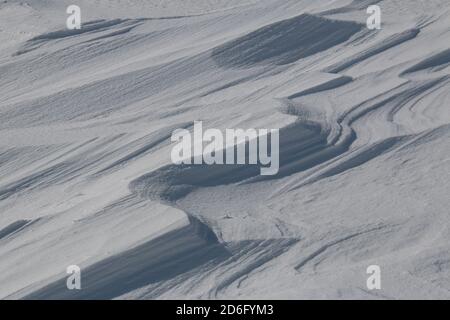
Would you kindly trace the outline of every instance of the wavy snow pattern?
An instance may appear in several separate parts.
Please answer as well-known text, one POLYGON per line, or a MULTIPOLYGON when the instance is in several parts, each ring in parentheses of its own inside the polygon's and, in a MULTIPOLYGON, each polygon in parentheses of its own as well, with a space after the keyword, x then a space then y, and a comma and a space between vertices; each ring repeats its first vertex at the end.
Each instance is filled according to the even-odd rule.
MULTIPOLYGON (((0 178, 0 298, 48 299, 283 298, 375 298, 365 290, 365 268, 371 264, 382 264, 389 284, 382 293, 383 298, 449 298, 448 186, 450 121, 449 18, 445 0, 421 2, 427 16, 415 6, 399 6, 384 0, 332 1, 329 8, 315 1, 278 0, 218 3, 216 10, 201 3, 184 15, 170 7, 159 8, 158 1, 111 1, 108 9, 82 1, 93 17, 80 31, 64 31, 56 21, 50 29, 39 26, 39 34, 27 32, 1 39, 0 58, 0 178), (205 128, 280 128, 280 172, 274 176, 259 176, 259 166, 231 165, 174 165, 170 163, 171 133, 178 128, 190 129, 194 120, 203 120, 205 128), (385 9, 383 30, 371 32, 361 22, 367 6, 373 3, 385 9), (83 291, 67 291, 65 267, 81 264, 83 291)), ((51 22, 52 10, 59 4, 52 0, 47 5, 6 3, 8 10, 33 17, 40 14, 51 22)))

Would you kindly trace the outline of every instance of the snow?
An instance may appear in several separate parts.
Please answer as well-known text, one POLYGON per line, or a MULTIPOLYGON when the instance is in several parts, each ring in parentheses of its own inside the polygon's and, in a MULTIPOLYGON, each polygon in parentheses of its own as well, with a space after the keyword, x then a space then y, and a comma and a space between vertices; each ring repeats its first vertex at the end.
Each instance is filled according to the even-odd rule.
POLYGON ((74 1, 50 0, 9 0, 0 3, 0 299, 69 299, 324 299, 450 299, 450 104, 450 3, 446 0, 184 0, 77 0, 82 12, 83 29, 71 31, 65 29, 66 7, 74 1), (257 128, 280 129, 280 170, 276 176, 259 176, 259 168, 247 165, 172 165, 170 136, 175 129, 191 129, 195 121, 203 121, 204 128, 257 128), (378 4, 382 11, 382 30, 370 30, 365 26, 368 5, 378 4), (75 264, 81 267, 82 290, 66 289, 66 267, 75 264), (366 268, 373 264, 381 267, 382 290, 368 290, 366 268))

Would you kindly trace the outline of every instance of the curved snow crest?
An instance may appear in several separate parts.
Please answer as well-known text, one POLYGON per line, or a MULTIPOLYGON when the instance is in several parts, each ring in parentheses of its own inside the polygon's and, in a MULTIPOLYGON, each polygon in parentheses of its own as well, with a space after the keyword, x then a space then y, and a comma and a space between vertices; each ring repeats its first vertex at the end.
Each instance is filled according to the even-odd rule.
MULTIPOLYGON (((327 160, 332 158, 336 153, 343 152, 348 144, 348 142, 336 147, 328 144, 329 134, 326 128, 317 123, 299 121, 280 130, 280 148, 279 152, 280 166, 278 173, 273 176, 260 176, 260 165, 233 165, 229 164, 223 165, 216 164, 210 165, 205 164, 197 165, 168 165, 147 174, 131 182, 129 187, 132 192, 149 199, 174 202, 185 196, 196 188, 205 188, 214 186, 262 181, 273 179, 279 179, 299 171, 303 171, 327 160)), ((248 159, 249 142, 246 142, 246 159, 248 159)), ((226 149, 223 154, 227 153, 226 149)))

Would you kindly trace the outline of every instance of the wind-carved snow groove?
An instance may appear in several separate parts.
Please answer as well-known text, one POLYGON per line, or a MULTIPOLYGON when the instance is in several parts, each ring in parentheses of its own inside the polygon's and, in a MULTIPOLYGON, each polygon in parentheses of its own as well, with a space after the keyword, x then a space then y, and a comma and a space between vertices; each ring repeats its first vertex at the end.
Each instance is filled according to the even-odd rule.
POLYGON ((148 136, 141 138, 133 142, 133 145, 139 145, 140 147, 117 160, 98 171, 96 175, 106 174, 112 170, 125 165, 130 162, 138 159, 152 151, 157 147, 163 145, 169 141, 173 131, 176 129, 187 129, 191 127, 193 123, 183 123, 164 128, 153 133, 148 136))
POLYGON ((293 99, 312 94, 334 89, 344 85, 353 81, 353 78, 348 76, 339 76, 339 77, 329 80, 321 84, 304 90, 298 93, 289 96, 288 99, 293 99))
POLYGON ((14 55, 19 56, 35 50, 50 42, 64 39, 70 37, 86 34, 93 34, 108 31, 112 28, 123 28, 112 32, 89 40, 89 41, 93 41, 129 32, 140 24, 144 20, 140 19, 116 19, 112 20, 100 20, 90 21, 83 23, 83 27, 80 29, 69 30, 67 29, 50 32, 35 37, 27 41, 14 55))
POLYGON ((52 166, 37 172, 6 185, 0 188, 0 200, 4 200, 13 195, 26 190, 28 191, 54 183, 59 179, 64 171, 68 168, 68 164, 61 163, 57 165, 52 166))
POLYGON ((322 52, 346 41, 352 36, 362 30, 363 26, 354 22, 338 21, 307 14, 303 14, 296 17, 278 22, 268 25, 216 48, 212 51, 212 56, 219 66, 230 68, 239 67, 249 67, 262 64, 268 64, 283 65, 288 64, 317 53, 322 52))
POLYGON ((279 239, 272 239, 257 241, 242 241, 228 245, 230 250, 235 255, 223 262, 218 266, 225 272, 223 277, 219 278, 218 284, 214 288, 209 294, 209 298, 220 298, 220 294, 232 285, 234 284, 238 287, 249 277, 252 272, 257 272, 258 268, 264 265, 268 262, 276 258, 288 250, 299 241, 299 239, 291 238, 283 238, 279 239))
POLYGON ((325 68, 324 72, 338 73, 347 69, 357 64, 389 49, 415 38, 420 32, 420 29, 411 29, 401 33, 392 35, 386 39, 383 39, 382 42, 376 44, 363 51, 352 56, 332 66, 325 68))
POLYGON ((401 73, 402 76, 411 73, 420 71, 431 68, 435 71, 439 71, 450 65, 450 48, 441 52, 435 54, 430 57, 426 58, 420 62, 412 66, 401 73))
POLYGON ((0 240, 4 240, 12 236, 25 229, 39 220, 40 219, 36 219, 34 220, 18 220, 8 225, 2 229, 0 229, 0 240))
MULTIPOLYGON (((82 172, 87 173, 91 170, 95 170, 101 160, 117 157, 118 153, 122 153, 122 149, 115 147, 111 149, 110 144, 117 142, 124 137, 123 133, 100 139, 92 139, 75 147, 71 147, 64 153, 52 159, 52 152, 46 155, 50 160, 38 167, 32 172, 14 180, 4 185, 0 186, 0 200, 4 200, 14 195, 24 192, 30 192, 37 189, 44 189, 47 187, 52 186, 66 182, 78 176, 82 172)), ((140 150, 143 154, 156 147, 162 142, 157 139, 149 144, 145 150, 140 150)), ((131 154, 129 159, 121 158, 122 162, 130 161, 137 157, 141 156, 141 154, 131 154)), ((120 165, 120 159, 118 162, 108 170, 120 165)), ((56 149, 62 150, 61 145, 56 149)), ((93 176, 97 172, 92 172, 93 176)))
POLYGON ((353 240, 356 238, 364 236, 372 233, 385 232, 392 232, 391 229, 395 226, 385 225, 379 225, 381 226, 374 227, 366 230, 360 231, 355 232, 350 234, 331 241, 323 245, 316 249, 297 264, 294 269, 298 272, 301 272, 306 265, 311 263, 319 256, 323 254, 328 250, 341 244, 345 242, 353 240))

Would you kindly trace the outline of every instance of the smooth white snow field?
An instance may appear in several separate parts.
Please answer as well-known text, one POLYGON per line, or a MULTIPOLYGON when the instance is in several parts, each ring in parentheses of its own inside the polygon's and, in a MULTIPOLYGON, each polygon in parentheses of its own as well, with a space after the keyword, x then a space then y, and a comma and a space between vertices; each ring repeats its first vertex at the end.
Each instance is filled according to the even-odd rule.
POLYGON ((0 299, 450 299, 450 0, 9 0, 0 2, 0 299), (261 176, 253 165, 178 165, 171 163, 172 133, 177 129, 192 129, 193 121, 202 121, 205 128, 257 128, 280 129, 280 170, 276 176, 261 176), (66 8, 73 3, 81 8, 82 29, 68 30, 66 8), (68 290, 66 267, 77 264, 81 269, 81 290, 68 290), (377 4, 381 9, 381 30, 368 29, 366 7, 377 4), (372 290, 366 286, 369 265, 381 267, 381 288, 372 290))

